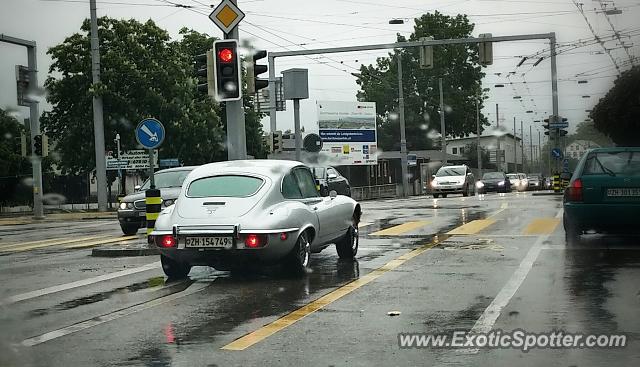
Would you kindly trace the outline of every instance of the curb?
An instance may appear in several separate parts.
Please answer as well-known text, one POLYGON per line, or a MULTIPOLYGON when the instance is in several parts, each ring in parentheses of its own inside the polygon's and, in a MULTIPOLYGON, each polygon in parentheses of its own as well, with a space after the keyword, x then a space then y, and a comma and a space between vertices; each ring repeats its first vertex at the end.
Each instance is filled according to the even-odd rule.
POLYGON ((154 248, 140 247, 122 248, 124 247, 105 247, 101 248, 96 248, 92 250, 91 257, 125 257, 148 256, 153 256, 159 254, 158 250, 154 248))
POLYGON ((563 192, 544 192, 540 193, 532 193, 532 196, 562 196, 563 194, 563 192))

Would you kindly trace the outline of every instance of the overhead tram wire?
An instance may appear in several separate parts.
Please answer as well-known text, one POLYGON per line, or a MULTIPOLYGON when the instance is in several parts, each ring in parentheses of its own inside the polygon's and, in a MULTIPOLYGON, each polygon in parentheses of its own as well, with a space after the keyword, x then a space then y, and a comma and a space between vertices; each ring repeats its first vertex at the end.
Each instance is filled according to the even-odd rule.
MULTIPOLYGON (((606 11, 606 7, 605 3, 601 0, 598 0, 604 15, 606 19, 618 41, 621 45, 623 45, 623 41, 621 40, 620 35, 615 28, 609 16, 606 11)), ((626 47, 622 46, 630 62, 633 64, 634 60, 629 51, 626 47)))

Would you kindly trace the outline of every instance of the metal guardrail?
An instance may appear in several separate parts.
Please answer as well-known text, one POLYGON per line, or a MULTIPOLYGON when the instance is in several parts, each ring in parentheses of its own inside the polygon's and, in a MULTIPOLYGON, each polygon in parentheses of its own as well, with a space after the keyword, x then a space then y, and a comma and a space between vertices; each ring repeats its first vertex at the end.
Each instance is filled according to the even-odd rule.
POLYGON ((393 198, 397 196, 396 184, 388 184, 384 185, 367 186, 359 187, 351 187, 351 197, 355 200, 366 200, 382 198, 393 198))

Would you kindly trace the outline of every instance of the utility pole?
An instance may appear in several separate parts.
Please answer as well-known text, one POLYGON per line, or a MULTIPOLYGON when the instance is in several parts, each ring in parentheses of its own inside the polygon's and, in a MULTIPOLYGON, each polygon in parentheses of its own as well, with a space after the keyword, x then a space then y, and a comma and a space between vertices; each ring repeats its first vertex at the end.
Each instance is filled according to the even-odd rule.
MULTIPOLYGON (((225 102, 226 107, 227 133, 228 160, 239 160, 247 158, 245 123, 245 117, 242 98, 236 101, 229 101, 225 102)), ((275 107, 275 101, 276 97, 275 88, 275 81, 269 81, 270 93, 273 88, 274 92, 270 94, 270 106, 275 107)), ((234 39, 239 40, 239 34, 238 25, 232 29, 230 33, 225 34, 225 39, 234 39)), ((237 4, 237 0, 230 0, 234 5, 237 4)), ((274 113, 273 123, 275 124, 275 110, 274 113)), ((269 71, 271 80, 271 69, 269 71)))
POLYGON ((443 165, 447 163, 446 142, 445 119, 445 115, 443 97, 443 82, 442 78, 439 78, 439 83, 440 105, 440 111, 441 133, 441 144, 442 154, 443 158, 442 159, 443 165))
MULTIPOLYGON (((500 137, 498 134, 497 139, 497 146, 496 159, 496 163, 497 171, 500 171, 501 167, 500 150, 500 137)), ((496 126, 499 133, 499 126, 500 128, 499 121, 499 107, 497 103, 496 104, 496 126)))
POLYGON ((524 144, 523 125, 523 121, 521 120, 520 128, 521 136, 521 148, 522 166, 521 168, 523 172, 524 170, 524 165, 525 161, 524 152, 524 144))
POLYGON ((515 172, 518 172, 517 152, 517 145, 516 126, 516 117, 514 116, 513 122, 513 126, 514 144, 514 160, 515 172))
MULTIPOLYGON (((116 133, 115 139, 114 140, 116 143, 117 151, 118 171, 118 196, 122 194, 122 187, 123 189, 122 180, 122 172, 120 166, 121 155, 120 142, 120 138, 121 140, 119 133, 116 133)), ((153 161, 151 159, 150 164, 153 164, 153 161)))
POLYGON ((532 165, 534 160, 533 151, 533 147, 532 140, 533 142, 532 129, 532 125, 530 125, 530 133, 529 137, 530 143, 530 162, 528 169, 529 167, 529 174, 532 169, 532 165))
MULTIPOLYGON (((549 38, 550 42, 550 54, 552 94, 552 111, 554 118, 559 118, 558 97, 557 73, 556 52, 556 41, 555 32, 550 33, 551 37, 549 38)), ((559 145, 559 133, 556 133, 554 139, 555 137, 555 145, 556 149, 559 145)), ((558 172, 559 170, 559 160, 555 160, 555 171, 558 172)), ((554 131, 558 132, 558 129, 554 129, 554 131)))
POLYGON ((403 197, 408 197, 408 170, 406 138, 405 123, 405 118, 403 89, 402 60, 401 54, 399 51, 396 55, 398 68, 398 78, 399 100, 399 109, 401 148, 401 169, 403 193, 403 197))
MULTIPOLYGON (((29 121, 30 127, 31 149, 31 157, 33 184, 33 215, 35 219, 44 219, 43 196, 42 174, 41 163, 41 157, 35 153, 34 145, 35 141, 35 137, 41 134, 39 118, 39 101, 25 98, 23 106, 28 106, 30 110, 29 121)), ((26 47, 28 62, 27 66, 29 70, 29 89, 33 90, 38 87, 37 74, 38 76, 37 65, 37 50, 35 41, 30 41, 0 34, 0 42, 8 43, 26 47)))
MULTIPOLYGON (((98 211, 102 212, 107 210, 107 181, 106 172, 105 149, 103 113, 103 104, 101 94, 93 94, 93 113, 96 167, 98 211)), ((90 0, 91 32, 91 49, 92 71, 93 84, 94 86, 100 83, 100 56, 96 7, 96 0, 90 0)))
POLYGON ((543 170, 542 167, 542 163, 543 163, 542 159, 542 155, 541 134, 540 130, 538 130, 538 161, 539 169, 538 169, 541 173, 541 175, 543 170))
POLYGON ((482 177, 482 159, 481 152, 482 152, 480 144, 480 121, 479 106, 478 99, 476 99, 476 118, 477 140, 477 165, 479 172, 479 177, 482 177))

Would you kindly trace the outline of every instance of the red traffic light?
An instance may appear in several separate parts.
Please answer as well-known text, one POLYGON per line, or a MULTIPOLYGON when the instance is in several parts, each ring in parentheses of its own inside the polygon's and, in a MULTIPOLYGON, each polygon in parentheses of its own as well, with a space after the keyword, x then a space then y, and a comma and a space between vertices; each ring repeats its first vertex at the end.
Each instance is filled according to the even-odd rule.
POLYGON ((224 48, 218 51, 218 56, 220 60, 221 61, 227 63, 232 62, 234 58, 234 55, 232 50, 228 48, 224 48))

